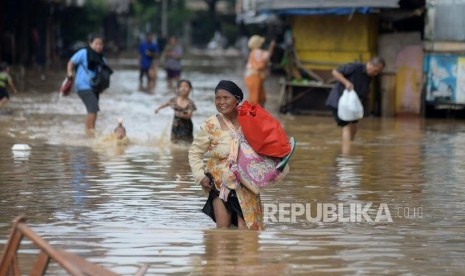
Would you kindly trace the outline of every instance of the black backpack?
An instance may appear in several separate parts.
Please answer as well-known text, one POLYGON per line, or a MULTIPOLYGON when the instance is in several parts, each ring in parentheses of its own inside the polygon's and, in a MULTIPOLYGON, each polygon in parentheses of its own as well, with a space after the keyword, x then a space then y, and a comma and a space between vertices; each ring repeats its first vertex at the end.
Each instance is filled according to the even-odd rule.
POLYGON ((92 87, 96 92, 100 94, 110 86, 110 77, 113 72, 111 68, 107 65, 102 63, 97 66, 95 73, 96 72, 95 76, 92 78, 90 83, 92 87))

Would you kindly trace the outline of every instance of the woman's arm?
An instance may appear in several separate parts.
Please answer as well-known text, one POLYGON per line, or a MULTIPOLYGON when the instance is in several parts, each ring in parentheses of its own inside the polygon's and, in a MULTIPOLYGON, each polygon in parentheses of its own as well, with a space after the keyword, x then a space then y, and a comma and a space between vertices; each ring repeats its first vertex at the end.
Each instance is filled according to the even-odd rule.
POLYGON ((268 60, 270 60, 273 54, 275 47, 275 42, 276 41, 272 40, 269 46, 268 51, 268 60))
POLYGON ((206 128, 205 124, 201 126, 200 130, 195 137, 189 149, 188 154, 188 158, 191 169, 194 179, 197 184, 201 184, 205 179, 205 165, 203 159, 206 152, 207 152, 210 145, 210 141, 209 134, 206 128))

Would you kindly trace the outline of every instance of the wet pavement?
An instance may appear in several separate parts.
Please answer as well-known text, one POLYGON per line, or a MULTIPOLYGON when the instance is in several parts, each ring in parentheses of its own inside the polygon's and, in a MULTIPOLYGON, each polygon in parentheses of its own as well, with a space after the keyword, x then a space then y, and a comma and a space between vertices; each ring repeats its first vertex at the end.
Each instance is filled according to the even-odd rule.
MULTIPOLYGON (((154 108, 174 95, 166 88, 165 73, 160 69, 155 95, 137 91, 138 73, 132 60, 112 60, 118 69, 112 79, 112 87, 102 95, 96 139, 88 139, 84 132, 85 109, 77 96, 59 97, 56 89, 63 75, 52 72, 44 82, 33 72, 28 73, 19 94, 11 97, 12 115, 0 115, 0 162, 2 190, 0 194, 0 244, 5 245, 12 220, 19 214, 26 214, 30 227, 55 246, 63 248, 124 275, 133 275, 140 264, 146 263, 150 265, 147 275, 293 275, 297 274, 328 275, 460 275, 464 272, 465 234, 465 122, 458 120, 442 120, 365 118, 360 124, 361 130, 349 154, 341 154, 340 131, 330 117, 281 115, 277 113, 279 88, 277 79, 267 81, 269 93, 268 107, 282 122, 288 133, 298 140, 297 150, 290 163, 291 172, 283 183, 271 188, 262 195, 267 223, 265 231, 216 230, 212 221, 200 212, 206 198, 200 188, 193 183, 187 161, 187 148, 170 145, 169 140, 172 111, 166 108, 155 116, 154 108), (131 143, 123 148, 102 140, 116 127, 117 117, 122 117, 131 143), (11 151, 13 144, 29 144, 31 151, 11 151)), ((215 57, 198 62, 187 60, 183 77, 191 80, 195 89, 192 97, 198 108, 193 120, 195 129, 208 117, 215 113, 213 90, 220 79, 236 80, 243 88, 241 60, 233 57, 215 57)), ((34 251, 27 242, 20 252, 20 266, 26 273, 31 266, 34 251)), ((64 275, 63 271, 51 264, 48 275, 64 275)))

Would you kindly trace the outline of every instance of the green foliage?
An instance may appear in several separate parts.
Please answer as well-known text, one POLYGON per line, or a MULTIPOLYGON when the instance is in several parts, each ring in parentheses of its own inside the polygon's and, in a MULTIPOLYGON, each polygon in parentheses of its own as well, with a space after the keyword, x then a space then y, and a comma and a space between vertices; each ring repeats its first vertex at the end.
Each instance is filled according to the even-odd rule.
POLYGON ((207 44, 212 38, 216 29, 219 27, 214 21, 214 20, 207 11, 203 12, 198 12, 192 22, 192 42, 194 45, 203 46, 207 44))
POLYGON ((142 0, 138 0, 133 3, 133 13, 132 15, 135 22, 135 28, 142 32, 150 31, 155 33, 160 31, 160 24, 161 18, 160 9, 160 4, 158 4, 154 1, 142 0))
POLYGON ((107 4, 105 0, 87 0, 86 2, 85 11, 87 19, 86 21, 91 25, 98 26, 102 23, 102 20, 106 14, 108 14, 109 10, 107 6, 107 4))
POLYGON ((230 45, 234 45, 237 39, 239 38, 240 34, 239 29, 235 23, 231 24, 232 23, 223 23, 222 26, 222 33, 227 39, 229 47, 230 45))
POLYGON ((63 35, 65 45, 71 44, 77 41, 82 41, 87 42, 87 38, 90 33, 103 31, 103 18, 110 12, 107 6, 105 0, 88 0, 83 8, 72 8, 64 12, 61 24, 63 29, 67 31, 63 35))
POLYGON ((169 12, 168 17, 168 35, 174 35, 179 36, 183 33, 184 23, 189 22, 193 15, 193 12, 184 8, 185 7, 180 7, 182 8, 175 8, 169 12))
MULTIPOLYGON (((146 32, 148 25, 151 32, 157 33, 161 33, 161 22, 162 0, 157 1, 151 0, 138 0, 132 3, 132 16, 135 22, 134 27, 141 32, 146 32)), ((186 9, 185 0, 181 0, 173 1, 167 0, 167 9, 168 13, 167 17, 168 23, 168 34, 181 35, 183 30, 183 26, 185 22, 189 22, 193 15, 192 11, 186 9)))

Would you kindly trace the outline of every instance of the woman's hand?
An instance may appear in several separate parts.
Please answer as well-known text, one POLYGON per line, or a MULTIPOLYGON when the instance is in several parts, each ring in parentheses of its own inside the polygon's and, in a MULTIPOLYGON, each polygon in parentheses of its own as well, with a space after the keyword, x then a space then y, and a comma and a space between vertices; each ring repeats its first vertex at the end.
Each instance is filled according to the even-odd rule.
POLYGON ((206 192, 210 192, 212 189, 213 188, 211 184, 210 183, 210 179, 206 176, 205 176, 200 183, 202 187, 202 190, 206 192))

